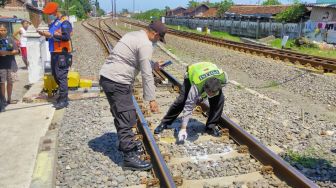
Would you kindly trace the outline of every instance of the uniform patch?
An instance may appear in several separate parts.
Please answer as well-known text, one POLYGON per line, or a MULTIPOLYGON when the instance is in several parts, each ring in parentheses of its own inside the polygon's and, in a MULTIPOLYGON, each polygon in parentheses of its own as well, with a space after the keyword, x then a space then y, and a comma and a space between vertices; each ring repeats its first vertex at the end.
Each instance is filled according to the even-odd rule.
POLYGON ((213 70, 205 74, 199 76, 200 81, 201 81, 211 76, 215 75, 219 75, 220 74, 219 70, 213 70))

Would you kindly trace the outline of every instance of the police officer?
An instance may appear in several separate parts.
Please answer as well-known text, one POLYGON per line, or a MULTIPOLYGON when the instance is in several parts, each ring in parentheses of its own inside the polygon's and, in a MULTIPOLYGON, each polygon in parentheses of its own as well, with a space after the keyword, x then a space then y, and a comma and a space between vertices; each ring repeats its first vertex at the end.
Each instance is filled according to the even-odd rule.
POLYGON ((147 29, 138 31, 130 32, 124 35, 118 42, 102 67, 100 73, 100 83, 105 93, 109 103, 111 112, 114 118, 114 125, 116 126, 119 143, 119 150, 123 152, 124 156, 124 169, 139 170, 147 170, 153 167, 149 162, 140 159, 140 154, 138 151, 138 144, 134 139, 134 133, 132 132, 132 128, 136 123, 136 113, 132 98, 132 86, 138 73, 141 72, 144 97, 144 100, 149 101, 149 106, 152 112, 158 112, 158 105, 155 99, 155 88, 153 74, 152 75, 153 68, 150 62, 153 51, 153 47, 159 40, 164 42, 164 36, 167 29, 160 21, 155 21, 148 25, 147 29))
POLYGON ((50 2, 46 4, 42 12, 48 15, 50 20, 51 20, 51 24, 49 26, 49 31, 38 31, 39 34, 46 37, 49 42, 49 48, 51 55, 51 63, 52 73, 56 82, 59 87, 59 97, 55 105, 55 109, 61 109, 68 106, 68 81, 67 77, 72 58, 71 51, 72 53, 71 39, 72 27, 66 16, 63 16, 58 7, 58 4, 54 2, 50 2))
POLYGON ((178 137, 179 141, 184 141, 187 137, 187 132, 186 130, 188 122, 192 114, 193 109, 198 101, 203 99, 208 98, 210 106, 208 117, 206 124, 206 131, 215 136, 219 136, 220 132, 217 126, 220 118, 223 111, 224 103, 224 96, 222 90, 223 85, 227 83, 227 78, 226 73, 219 69, 216 65, 209 62, 199 62, 201 63, 196 63, 189 66, 187 71, 179 97, 175 101, 171 106, 158 127, 154 131, 155 134, 159 134, 178 117, 183 110, 182 125, 179 131, 178 137))

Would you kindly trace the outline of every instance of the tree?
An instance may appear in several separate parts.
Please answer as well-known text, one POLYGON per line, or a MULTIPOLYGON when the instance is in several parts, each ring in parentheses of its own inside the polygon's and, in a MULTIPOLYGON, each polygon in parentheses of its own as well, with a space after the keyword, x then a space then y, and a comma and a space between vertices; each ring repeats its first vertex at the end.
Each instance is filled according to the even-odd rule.
POLYGON ((208 1, 200 3, 203 4, 204 4, 208 6, 209 7, 217 7, 218 5, 218 3, 212 3, 208 1))
POLYGON ((220 1, 222 2, 218 3, 218 9, 217 16, 219 16, 223 14, 234 4, 232 0, 223 0, 225 1, 220 1))
POLYGON ((200 3, 194 0, 190 0, 188 3, 188 8, 195 8, 200 5, 200 3))
POLYGON ((172 9, 168 6, 165 6, 165 11, 168 11, 172 9))
POLYGON ((101 16, 105 15, 105 11, 103 9, 99 8, 97 11, 97 15, 100 16, 101 16))
POLYGON ((145 20, 149 21, 152 20, 156 20, 165 15, 165 10, 154 9, 150 9, 152 10, 149 10, 145 12, 139 13, 132 16, 133 17, 136 19, 145 20))
POLYGON ((276 15, 275 19, 277 20, 275 21, 286 22, 299 22, 302 17, 303 17, 306 12, 306 9, 304 4, 301 4, 297 3, 288 8, 284 11, 276 15))
POLYGON ((4 7, 5 5, 6 3, 7 5, 7 0, 0 0, 0 7, 4 7))
POLYGON ((128 9, 123 8, 121 12, 123 14, 128 14, 129 13, 128 9))
MULTIPOLYGON (((84 19, 87 18, 87 14, 92 11, 92 7, 91 2, 90 0, 52 0, 53 2, 57 2, 62 9, 67 13, 70 15, 74 15, 80 19, 84 19)), ((93 0, 92 3, 96 6, 97 10, 97 15, 100 16, 105 14, 105 13, 100 7, 98 0, 93 0)))
POLYGON ((269 5, 281 5, 281 3, 277 0, 266 0, 262 2, 262 5, 266 6, 269 5))

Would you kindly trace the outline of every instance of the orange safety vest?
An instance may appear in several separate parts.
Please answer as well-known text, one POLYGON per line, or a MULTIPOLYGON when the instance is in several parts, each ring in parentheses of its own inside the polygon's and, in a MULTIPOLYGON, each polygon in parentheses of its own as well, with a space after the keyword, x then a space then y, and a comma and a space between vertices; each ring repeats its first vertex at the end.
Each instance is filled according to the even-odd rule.
MULTIPOLYGON (((59 40, 54 38, 50 38, 52 39, 49 39, 49 48, 50 52, 63 52, 65 51, 70 53, 72 50, 71 40, 65 41, 59 40)), ((49 32, 53 35, 56 33, 62 33, 62 26, 63 22, 69 22, 66 16, 64 16, 59 20, 55 20, 50 26, 49 32)), ((72 30, 71 33, 70 35, 72 35, 72 30)))

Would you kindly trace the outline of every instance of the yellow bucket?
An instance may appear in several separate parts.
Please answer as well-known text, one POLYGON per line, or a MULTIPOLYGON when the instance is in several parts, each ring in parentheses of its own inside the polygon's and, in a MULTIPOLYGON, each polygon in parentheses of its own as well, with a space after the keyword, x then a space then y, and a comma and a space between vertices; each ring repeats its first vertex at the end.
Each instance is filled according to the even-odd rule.
POLYGON ((80 82, 79 87, 82 88, 91 88, 92 86, 92 80, 86 79, 80 79, 80 82))
POLYGON ((69 72, 68 75, 68 87, 75 88, 75 87, 79 87, 80 80, 80 76, 78 72, 69 72))

